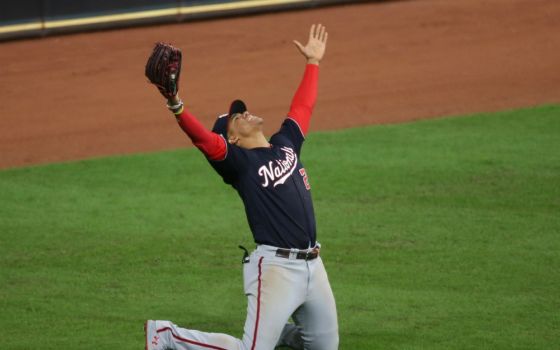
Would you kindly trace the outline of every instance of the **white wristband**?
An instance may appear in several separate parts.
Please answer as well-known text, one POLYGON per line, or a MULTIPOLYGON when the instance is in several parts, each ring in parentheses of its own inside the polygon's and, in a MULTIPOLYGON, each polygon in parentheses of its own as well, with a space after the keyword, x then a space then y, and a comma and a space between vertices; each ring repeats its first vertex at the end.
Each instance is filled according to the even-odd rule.
POLYGON ((183 101, 181 100, 180 99, 178 103, 174 105, 170 105, 169 102, 166 104, 168 109, 176 115, 182 113, 184 105, 183 101))

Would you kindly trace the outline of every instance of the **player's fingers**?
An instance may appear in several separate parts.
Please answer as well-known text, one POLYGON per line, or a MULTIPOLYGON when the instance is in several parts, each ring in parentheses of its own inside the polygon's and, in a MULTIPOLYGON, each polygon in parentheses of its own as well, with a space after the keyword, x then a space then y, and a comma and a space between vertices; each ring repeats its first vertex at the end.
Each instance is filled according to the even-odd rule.
POLYGON ((315 31, 315 24, 312 24, 311 29, 310 27, 310 31, 309 38, 310 40, 313 39, 315 31))
POLYGON ((301 52, 303 53, 304 52, 304 48, 302 44, 298 41, 297 40, 293 40, 293 42, 295 45, 300 51, 301 52))
POLYGON ((326 39, 325 38, 327 37, 327 33, 326 31, 320 34, 322 35, 319 38, 319 43, 320 41, 323 45, 324 44, 326 39))
POLYGON ((322 25, 321 26, 321 27, 319 31, 319 33, 317 37, 317 39, 322 41, 322 38, 325 32, 326 27, 322 25))
POLYGON ((328 37, 328 32, 325 32, 322 39, 321 40, 323 44, 326 44, 328 37))

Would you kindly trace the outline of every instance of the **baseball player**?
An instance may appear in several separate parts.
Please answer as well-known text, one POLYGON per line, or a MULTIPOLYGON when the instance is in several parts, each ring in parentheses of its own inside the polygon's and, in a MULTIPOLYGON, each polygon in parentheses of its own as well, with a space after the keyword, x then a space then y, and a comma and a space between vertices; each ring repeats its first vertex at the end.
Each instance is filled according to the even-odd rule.
POLYGON ((204 154, 217 173, 236 190, 243 201, 248 222, 257 247, 243 259, 244 289, 248 302, 243 337, 239 339, 225 334, 207 333, 179 327, 169 321, 146 321, 146 350, 181 349, 252 349, 269 350, 279 346, 288 346, 294 349, 332 350, 338 348, 338 327, 335 301, 320 254, 320 246, 316 239, 316 226, 308 176, 300 160, 300 153, 309 125, 317 94, 319 63, 324 56, 328 35, 324 25, 311 25, 308 43, 304 46, 297 41, 293 42, 307 61, 302 80, 294 96, 288 113, 279 130, 268 140, 263 133, 263 118, 250 113, 242 100, 232 101, 228 113, 217 118, 212 131, 208 131, 184 106, 177 93, 181 59, 180 50, 159 42, 147 63, 146 74, 168 100, 168 108, 174 113, 181 128, 204 154), (290 316, 294 323, 289 323, 290 316))

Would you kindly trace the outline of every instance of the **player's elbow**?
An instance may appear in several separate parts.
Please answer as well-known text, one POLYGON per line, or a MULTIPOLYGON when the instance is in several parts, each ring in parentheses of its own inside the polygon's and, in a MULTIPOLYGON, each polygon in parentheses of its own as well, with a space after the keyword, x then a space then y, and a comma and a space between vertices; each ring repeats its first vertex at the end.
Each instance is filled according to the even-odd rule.
POLYGON ((219 147, 219 145, 215 145, 209 146, 208 144, 200 142, 194 142, 193 140, 193 144, 209 159, 213 161, 219 161, 224 160, 226 154, 226 150, 225 147, 219 147))

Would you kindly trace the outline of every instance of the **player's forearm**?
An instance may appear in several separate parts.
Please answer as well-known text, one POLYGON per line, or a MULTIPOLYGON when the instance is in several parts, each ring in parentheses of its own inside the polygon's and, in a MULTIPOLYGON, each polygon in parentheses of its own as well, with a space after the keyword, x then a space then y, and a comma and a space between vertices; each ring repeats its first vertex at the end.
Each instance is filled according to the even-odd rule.
POLYGON ((313 64, 308 62, 302 80, 293 98, 288 115, 290 117, 296 121, 300 127, 304 135, 307 133, 312 112, 317 98, 318 80, 319 68, 317 64, 313 64))
POLYGON ((211 132, 204 127, 195 116, 190 113, 185 107, 181 113, 175 115, 178 123, 181 128, 189 137, 192 141, 194 145, 210 159, 215 160, 219 160, 223 159, 226 153, 226 147, 224 139, 215 133, 211 132))

